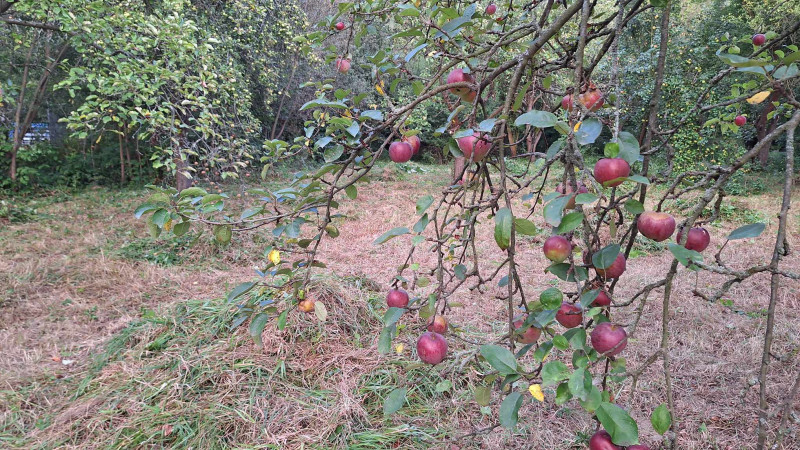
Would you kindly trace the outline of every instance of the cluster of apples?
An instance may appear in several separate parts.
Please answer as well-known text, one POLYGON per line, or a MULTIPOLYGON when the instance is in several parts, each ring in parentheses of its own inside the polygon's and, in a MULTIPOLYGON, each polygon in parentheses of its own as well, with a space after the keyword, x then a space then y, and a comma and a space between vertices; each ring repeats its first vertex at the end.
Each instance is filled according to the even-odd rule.
MULTIPOLYGON (((623 447, 613 444, 610 434, 604 430, 599 430, 589 439, 589 450, 623 450, 623 447)), ((627 450, 650 450, 649 446, 638 444, 635 445, 624 447, 627 450)))
MULTIPOLYGON (((448 345, 447 341, 443 335, 447 332, 448 326, 448 320, 443 316, 439 315, 435 315, 427 327, 428 331, 422 334, 419 338, 416 345, 417 354, 423 362, 433 365, 438 364, 445 359, 448 351, 448 345)), ((409 296, 407 292, 401 289, 391 289, 388 293, 386 299, 387 306, 398 308, 406 308, 409 303, 409 296)))
POLYGON ((399 141, 392 142, 389 147, 389 156, 392 161, 398 163, 403 163, 409 161, 414 156, 418 154, 421 146, 421 140, 418 136, 414 135, 412 136, 405 136, 399 141))
MULTIPOLYGON (((576 100, 588 110, 594 112, 600 109, 604 104, 604 94, 592 84, 590 84, 588 89, 583 93, 579 94, 576 100)), ((561 107, 566 110, 571 112, 574 108, 573 94, 567 94, 562 100, 561 107)))

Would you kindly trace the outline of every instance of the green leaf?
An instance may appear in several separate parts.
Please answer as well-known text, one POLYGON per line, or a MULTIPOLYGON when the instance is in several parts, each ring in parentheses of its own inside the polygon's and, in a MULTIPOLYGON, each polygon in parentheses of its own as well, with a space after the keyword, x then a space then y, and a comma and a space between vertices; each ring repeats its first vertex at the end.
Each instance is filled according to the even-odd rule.
POLYGON ((567 263, 556 263, 547 267, 546 271, 552 273, 562 280, 572 282, 586 280, 588 277, 588 271, 583 267, 575 266, 573 271, 571 265, 567 263))
POLYGON ((669 2, 669 0, 650 0, 650 4, 655 7, 666 7, 669 2))
POLYGON ((183 235, 187 232, 189 231, 191 225, 191 221, 184 221, 186 222, 181 222, 177 224, 175 224, 172 230, 175 235, 179 237, 183 235))
MULTIPOLYGON (((429 45, 426 43, 424 43, 420 45, 411 50, 405 57, 405 61, 408 62, 420 51, 429 45)), ((418 10, 417 13, 419 13, 418 10)))
POLYGON ((773 74, 773 77, 778 80, 782 80, 796 76, 800 70, 796 64, 790 64, 792 65, 779 67, 773 74))
POLYGON ((563 301, 563 294, 558 288, 552 287, 547 289, 540 294, 539 299, 542 305, 546 309, 551 310, 558 309, 561 305, 563 301))
POLYGON ((381 111, 377 110, 368 110, 361 112, 360 117, 361 118, 367 118, 372 119, 378 121, 382 121, 383 119, 383 114, 381 111))
POLYGON ((668 431, 671 426, 672 422, 671 414, 666 404, 662 403, 654 410, 651 416, 651 423, 654 429, 658 434, 663 435, 668 431))
POLYGON ((454 273, 457 279, 462 280, 466 279, 466 274, 467 268, 463 264, 459 264, 454 267, 454 273))
POLYGON ((562 137, 551 144, 548 148, 546 155, 547 161, 552 160, 556 156, 563 146, 565 141, 562 137))
POLYGON ((425 213, 415 224, 412 228, 414 232, 418 233, 422 233, 429 223, 430 220, 427 213, 425 213))
POLYGON ((148 203, 141 204, 135 211, 135 218, 140 219, 143 214, 150 211, 158 209, 165 205, 162 203, 148 203))
POLYGON ((638 427, 636 423, 625 410, 616 405, 611 403, 604 402, 596 409, 596 414, 604 429, 611 435, 612 441, 615 445, 626 446, 634 445, 639 443, 638 431, 638 427))
POLYGON ((593 194, 589 193, 581 193, 583 194, 578 194, 575 198, 576 205, 577 204, 587 204, 595 202, 599 197, 593 194))
POLYGON ((344 146, 336 145, 331 147, 326 148, 323 155, 325 162, 332 162, 338 160, 342 155, 344 151, 344 146))
POLYGON ((409 229, 405 227, 396 227, 386 232, 382 235, 377 238, 373 243, 373 245, 378 245, 382 244, 395 237, 411 233, 409 229))
POLYGON ((397 388, 390 392, 387 396, 384 401, 383 410, 384 415, 391 415, 393 414, 402 408, 406 401, 407 388, 397 388))
POLYGON ((480 131, 491 132, 494 127, 495 124, 497 119, 488 119, 481 121, 477 127, 477 130, 480 131))
POLYGON ((630 181, 647 185, 651 184, 650 183, 649 179, 643 176, 639 175, 631 175, 626 178, 626 179, 630 181))
POLYGON ((227 298, 227 302, 231 303, 239 297, 248 292, 259 283, 255 282, 246 282, 238 285, 232 290, 228 293, 227 298))
POLYGON ((699 252, 692 250, 687 249, 683 246, 679 244, 675 243, 669 243, 668 246, 669 249, 677 260, 684 266, 688 267, 694 262, 703 262, 703 257, 699 252))
POLYGON ((351 184, 345 188, 345 192, 346 196, 354 201, 357 197, 357 189, 355 185, 351 184))
POLYGON ((269 320, 269 316, 265 313, 259 313, 253 317, 248 328, 250 334, 257 346, 260 347, 263 345, 262 340, 262 333, 265 327, 269 320))
POLYGON ((502 250, 506 250, 510 245, 511 234, 512 230, 513 216, 510 209, 504 207, 497 211, 495 218, 495 225, 494 236, 497 244, 502 250))
POLYGON ((541 373, 542 381, 545 386, 554 385, 570 377, 570 372, 567 366, 562 361, 549 361, 543 367, 541 373))
POLYGON ((597 118, 589 118, 582 122, 577 132, 575 132, 575 137, 579 144, 586 145, 594 143, 599 136, 602 130, 602 124, 597 118))
POLYGON ((619 144, 613 142, 609 142, 605 144, 604 149, 604 156, 607 158, 615 158, 619 154, 620 148, 619 144))
POLYGON ((521 394, 517 392, 511 392, 503 401, 500 407, 499 414, 499 420, 501 425, 506 428, 514 428, 519 420, 518 413, 523 401, 523 398, 521 394))
POLYGON ((384 327, 381 332, 378 343, 378 350, 380 354, 386 354, 391 352, 391 345, 392 339, 393 327, 384 327))
POLYGON ((598 252, 592 255, 592 263, 594 267, 601 269, 605 269, 611 266, 616 259, 620 252, 620 246, 617 244, 610 244, 602 249, 598 252))
POLYGON ((602 397, 601 393, 597 387, 592 386, 591 390, 587 397, 586 401, 580 401, 582 407, 587 411, 593 414, 600 405, 602 401, 602 397))
POLYGON ((576 211, 568 214, 563 217, 561 222, 558 226, 555 231, 556 234, 565 234, 579 227, 583 220, 584 214, 576 211))
POLYGON ((449 380, 445 380, 438 382, 435 386, 435 391, 438 393, 443 393, 449 391, 452 387, 452 382, 449 380))
POLYGON ((514 218, 514 225, 516 232, 523 235, 532 236, 539 234, 540 230, 538 228, 534 223, 529 220, 522 218, 514 218))
POLYGON ((204 189, 197 187, 190 187, 181 191, 178 198, 190 198, 201 197, 207 195, 207 193, 204 189))
POLYGON ((416 206, 416 214, 419 215, 423 214, 431 205, 434 199, 431 195, 427 195, 422 197, 417 201, 416 206))
POLYGON ((567 339, 562 335, 557 335, 552 339, 554 346, 560 350, 565 350, 569 347, 569 343, 567 339))
POLYGON ((755 223, 753 224, 749 224, 738 228, 734 230, 728 235, 727 240, 734 240, 757 237, 762 234, 764 230, 766 225, 763 223, 755 223))
POLYGON ((635 215, 640 214, 644 212, 644 207, 641 202, 633 199, 630 199, 625 202, 624 206, 627 211, 635 215))
POLYGON ((555 227, 559 226, 562 220, 562 213, 571 196, 566 195, 562 195, 547 203, 543 209, 543 214, 546 222, 555 227))
POLYGON ((277 326, 279 330, 283 331, 286 325, 287 317, 288 317, 289 309, 285 309, 279 316, 277 322, 277 326))
POLYGON ((571 399, 572 395, 569 390, 568 383, 564 382, 557 387, 556 393, 556 397, 555 401, 556 405, 561 405, 565 403, 571 399))
POLYGON ((484 345, 480 347, 480 354, 488 361, 490 365, 503 375, 509 375, 517 373, 517 362, 515 357, 507 348, 495 345, 484 345))
POLYGON ((515 120, 514 125, 518 127, 531 126, 538 128, 546 128, 555 126, 557 119, 555 115, 547 111, 532 110, 520 116, 515 120))
POLYGON ((623 131, 619 133, 617 142, 619 146, 619 153, 616 157, 622 158, 631 165, 639 159, 640 155, 640 146, 636 137, 628 132, 623 131))
POLYGON ((589 371, 585 368, 579 368, 570 377, 568 385, 573 396, 578 398, 583 401, 586 401, 591 391, 592 385, 592 377, 589 371))
POLYGON ((232 231, 230 226, 226 225, 216 225, 213 230, 213 232, 216 242, 224 245, 229 243, 231 239, 232 235, 232 231))
POLYGON ((150 220, 153 224, 157 225, 159 228, 163 228, 166 223, 170 218, 169 212, 165 209, 158 209, 152 216, 150 220))
POLYGON ((405 308, 390 307, 385 313, 383 318, 383 322, 385 327, 389 327, 395 324, 401 317, 405 312, 405 308))
POLYGON ((475 386, 474 393, 476 401, 480 406, 489 406, 491 399, 491 386, 475 386))

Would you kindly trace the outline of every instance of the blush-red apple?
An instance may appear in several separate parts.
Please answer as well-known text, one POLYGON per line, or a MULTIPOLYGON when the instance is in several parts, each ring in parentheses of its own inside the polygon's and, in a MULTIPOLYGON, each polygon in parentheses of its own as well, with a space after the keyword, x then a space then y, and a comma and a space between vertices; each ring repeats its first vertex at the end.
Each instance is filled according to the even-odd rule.
POLYGON ((601 290, 598 295, 592 303, 591 306, 596 307, 606 307, 611 305, 611 299, 605 291, 601 290))
POLYGON ((595 267, 597 274, 607 279, 614 279, 618 278, 625 272, 626 268, 626 259, 622 253, 619 253, 613 263, 608 267, 604 269, 599 268, 595 267))
POLYGON ((529 326, 524 332, 520 331, 521 327, 522 327, 527 316, 523 315, 513 322, 514 327, 517 331, 517 341, 523 344, 531 344, 536 342, 539 338, 541 334, 541 330, 533 326, 529 326))
POLYGON ((465 158, 477 162, 482 160, 490 150, 491 146, 490 142, 485 139, 480 133, 476 132, 471 136, 467 136, 457 139, 457 143, 465 158))
POLYGON ((574 104, 573 106, 572 96, 568 94, 562 98, 561 104, 561 108, 571 112, 573 110, 574 104))
POLYGON ((417 155, 419 152, 421 145, 421 139, 416 135, 412 135, 414 136, 405 136, 402 138, 402 142, 406 142, 412 146, 413 154, 413 155, 417 155))
POLYGON ((761 46, 765 44, 766 40, 766 36, 764 34, 758 33, 760 34, 755 34, 752 38, 752 42, 754 46, 761 46))
POLYGON ((339 22, 335 24, 335 26, 336 30, 340 31, 344 30, 345 26, 346 25, 342 22, 339 22))
POLYGON ((669 238, 675 230, 676 224, 675 219, 669 214, 661 212, 655 212, 649 211, 641 214, 637 220, 637 228, 644 236, 655 241, 660 242, 669 238))
POLYGON ((563 302, 556 314, 556 320, 563 326, 567 328, 574 328, 580 326, 582 322, 582 311, 580 307, 574 304, 566 302, 563 302))
POLYGON ((497 7, 493 2, 486 7, 485 12, 488 15, 492 15, 496 12, 497 8, 497 7))
POLYGON ((627 333, 623 327, 609 322, 604 322, 597 325, 591 333, 590 337, 592 347, 599 353, 606 356, 614 356, 620 353, 627 345, 627 333))
POLYGON ((568 240, 562 236, 555 235, 547 238, 543 245, 543 249, 545 257, 553 262, 560 263, 567 259, 572 250, 572 246, 568 240))
POLYGON ((428 324, 427 329, 428 331, 437 333, 442 335, 445 334, 448 328, 448 324, 447 320, 444 316, 438 315, 433 318, 433 320, 428 324))
POLYGON ((391 143, 389 149, 389 156, 392 161, 398 163, 403 163, 409 161, 413 155, 413 148, 409 143, 405 142, 396 141, 391 143))
MULTIPOLYGON (((685 245, 684 243, 685 248, 699 252, 704 251, 710 243, 710 234, 705 228, 699 227, 695 227, 689 230, 687 239, 685 245)), ((683 240, 683 229, 677 236, 678 244, 683 240)))
POLYGON ((604 100, 603 95, 601 91, 597 89, 591 89, 584 93, 579 96, 579 100, 584 107, 589 110, 593 112, 599 110, 604 104, 604 100))
POLYGON ((562 194, 568 195, 572 194, 565 206, 565 209, 573 209, 575 206, 575 199, 578 194, 588 193, 588 189, 583 183, 579 183, 578 186, 577 194, 574 194, 571 186, 567 183, 566 190, 563 182, 557 186, 556 191, 562 194))
MULTIPOLYGON (((463 72, 463 69, 453 69, 448 75, 446 82, 448 84, 461 82, 476 83, 474 78, 471 74, 463 72)), ((463 99, 467 99, 470 95, 470 93, 474 91, 468 87, 458 87, 456 88, 451 88, 450 92, 463 99)))
POLYGON ((434 365, 440 363, 446 356, 448 349, 448 345, 446 339, 440 334, 433 332, 426 332, 421 335, 417 342, 416 348, 418 355, 423 362, 434 365))
POLYGON ((629 176, 630 172, 630 166, 627 161, 621 158, 602 158, 595 164, 593 174, 596 180, 602 185, 606 187, 614 187, 621 184, 625 181, 616 179, 629 176))
POLYGON ((746 117, 742 115, 737 115, 734 120, 735 125, 741 127, 745 125, 747 121, 746 117))
POLYGON ((409 302, 409 297, 406 291, 399 289, 393 289, 388 292, 386 299, 386 304, 390 307, 404 308, 408 306, 409 302))
POLYGON ((612 441, 610 434, 604 430, 600 430, 591 437, 589 441, 589 450, 622 450, 622 447, 616 446, 612 441))
POLYGON ((344 58, 337 58, 335 62, 337 70, 341 73, 346 73, 350 70, 351 64, 349 60, 344 58))

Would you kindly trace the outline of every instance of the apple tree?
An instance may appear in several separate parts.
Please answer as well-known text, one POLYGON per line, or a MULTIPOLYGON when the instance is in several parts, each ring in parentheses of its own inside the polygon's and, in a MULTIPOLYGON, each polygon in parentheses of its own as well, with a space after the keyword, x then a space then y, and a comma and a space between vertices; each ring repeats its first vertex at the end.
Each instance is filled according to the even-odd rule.
MULTIPOLYGON (((410 248, 391 283, 378 351, 388 353, 404 315, 419 315, 427 328, 418 330, 417 353, 422 361, 456 371, 470 364, 484 380, 475 391, 476 402, 487 406, 494 395, 502 398, 494 425, 475 433, 517 425, 525 391, 543 401, 543 387, 555 390, 555 403, 574 402, 598 421, 589 448, 641 448, 638 427, 617 394, 626 382, 634 388, 643 371, 659 362, 663 371, 663 403, 652 406, 652 423, 667 448, 679 448, 673 377, 670 318, 675 276, 681 270, 708 271, 727 277, 715 292, 695 291, 697 296, 718 300, 728 289, 758 273, 770 273, 772 284, 760 372, 758 448, 783 439, 769 429, 770 408, 765 396, 778 291, 782 278, 799 278, 780 265, 789 252, 786 235, 794 163, 794 133, 800 122, 800 104, 789 89, 779 106, 781 124, 736 159, 674 173, 676 153, 670 139, 699 112, 722 111, 730 105, 760 103, 798 76, 799 49, 785 41, 800 25, 761 37, 739 36, 715 52, 724 67, 698 90, 696 103, 680 117, 662 118, 662 88, 669 59, 671 1, 565 2, 544 1, 520 5, 505 1, 481 7, 469 2, 364 0, 338 3, 338 10, 299 42, 306 53, 323 53, 340 74, 313 84, 317 96, 301 109, 314 111, 302 135, 291 141, 266 141, 265 167, 309 147, 322 151, 325 163, 316 170, 298 173, 288 186, 278 190, 254 189, 261 200, 234 218, 226 211, 226 197, 196 188, 181 190, 157 188, 135 214, 148 215, 149 227, 181 234, 196 226, 211 226, 218 242, 229 242, 232 233, 267 227, 273 237, 258 279, 236 286, 227 298, 238 305, 236 324, 247 324, 256 341, 272 319, 281 330, 297 310, 326 318, 325 306, 307 290, 312 271, 326 266, 317 255, 321 240, 337 238, 338 204, 358 196, 358 184, 385 153, 398 164, 414 156, 422 132, 448 137, 448 152, 466 161, 447 188, 418 199, 414 224, 399 224, 375 239, 376 246, 400 236, 410 236, 410 248), (710 234, 703 225, 717 219, 731 177, 781 135, 786 137, 786 178, 773 255, 768 264, 735 271, 725 260, 725 244, 709 259, 710 234), (619 116, 626 100, 620 87, 619 43, 628 26, 644 13, 658 16, 657 55, 651 69, 654 74, 643 126, 631 129, 619 116), (486 301, 502 302, 507 313, 506 330, 455 354, 449 353, 448 335, 459 334, 446 321, 458 290, 466 287, 481 292, 498 285, 504 294, 486 301), (639 234, 652 241, 667 242, 673 258, 659 278, 626 298, 614 290, 626 280, 627 259, 639 234), (627 367, 624 350, 634 336, 645 302, 660 299, 662 332, 658 349, 637 367, 627 367), (542 255, 551 261, 544 281, 525 279, 517 252, 523 235, 546 234, 542 255), (494 240, 504 258, 490 271, 480 265, 475 247, 478 225, 492 223, 494 240), (428 102, 449 102, 450 117, 425 129, 408 127, 408 117, 428 102), (392 33, 392 45, 360 60, 351 60, 352 49, 379 32, 378 25, 392 33), (375 93, 350 91, 346 73, 354 64, 372 73, 375 93), (737 81, 722 101, 709 101, 716 86, 733 77, 737 81), (623 324, 614 314, 616 308, 637 305, 634 317, 623 324), (434 252, 436 263, 427 268, 413 259, 417 252, 434 252), (666 206, 689 198, 680 218, 664 212, 666 206), (430 65, 425 75, 414 72, 414 61, 424 57, 430 65), (347 33, 344 47, 326 45, 335 33, 347 33), (521 160, 527 169, 518 174, 508 163, 521 160), (604 155, 593 165, 588 158, 595 147, 604 155), (397 102, 403 89, 414 92, 410 100, 397 102), (364 99, 377 93, 378 106, 368 106, 364 99), (649 186, 655 183, 664 187, 655 198, 649 186), (556 279, 558 287, 540 288, 556 279)), ((732 232, 724 242, 761 235, 765 224, 750 224, 732 232)), ((386 398, 385 412, 394 412, 403 405, 406 387, 400 386, 386 398)))

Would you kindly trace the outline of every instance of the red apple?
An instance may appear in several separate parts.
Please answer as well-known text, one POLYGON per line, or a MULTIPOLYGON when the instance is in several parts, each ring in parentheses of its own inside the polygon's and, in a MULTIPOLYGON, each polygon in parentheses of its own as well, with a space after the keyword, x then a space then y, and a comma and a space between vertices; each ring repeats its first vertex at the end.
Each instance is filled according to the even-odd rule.
POLYGON ((623 180, 611 181, 630 175, 630 166, 623 158, 602 158, 595 164, 593 174, 596 180, 605 187, 614 187, 623 183, 623 180))
POLYGON ((620 353, 626 347, 627 341, 627 333, 623 327, 609 322, 604 322, 597 325, 591 333, 590 337, 592 346, 598 353, 607 356, 614 356, 620 353))
POLYGON ((766 40, 766 36, 764 34, 758 33, 760 34, 755 34, 752 38, 752 42, 754 46, 761 46, 765 44, 766 40))
POLYGON ((413 155, 417 155, 419 151, 421 146, 421 142, 420 138, 416 135, 412 135, 414 136, 405 136, 402 138, 402 142, 406 142, 412 146, 413 154, 413 155))
POLYGON ((391 160, 397 163, 403 163, 409 161, 413 155, 413 149, 410 143, 404 142, 396 141, 391 143, 389 149, 389 156, 391 160))
POLYGON ((350 70, 351 64, 349 60, 344 58, 337 58, 335 62, 337 70, 341 73, 346 73, 350 70))
POLYGON ((472 90, 469 91, 469 92, 462 96, 461 97, 462 101, 463 101, 470 104, 474 103, 474 102, 477 97, 477 92, 472 90))
POLYGON ((571 112, 572 111, 574 106, 572 100, 572 96, 568 94, 568 95, 564 96, 561 102, 561 108, 571 112))
MULTIPOLYGON (((573 209, 575 206, 575 197, 579 194, 588 193, 587 187, 582 183, 578 183, 578 189, 577 194, 572 195, 570 199, 565 206, 565 209, 573 209)), ((565 190, 564 183, 562 183, 557 186, 556 191, 562 194, 573 194, 572 188, 568 183, 565 190)))
POLYGON ((566 302, 563 302, 556 314, 556 320, 563 326, 567 328, 574 328, 580 326, 582 322, 582 311, 580 307, 574 304, 566 302))
POLYGON ((390 307, 404 308, 408 306, 409 301, 409 297, 406 291, 399 289, 393 289, 388 292, 386 299, 387 305, 390 307))
POLYGON ((448 349, 448 345, 446 339, 440 334, 433 332, 426 332, 420 336, 417 342, 417 351, 418 355, 423 362, 434 365, 440 363, 446 356, 448 349))
MULTIPOLYGON (((695 227, 688 231, 688 235, 685 245, 684 243, 685 248, 699 252, 704 251, 710 243, 710 234, 705 228, 699 227, 695 227)), ((678 243, 680 243, 683 238, 683 229, 677 236, 678 243)))
POLYGON ((544 255, 550 260, 557 263, 561 263, 567 259, 572 250, 572 245, 564 236, 554 235, 546 239, 543 247, 544 255))
POLYGON ((483 159, 489 151, 492 145, 476 131, 472 136, 467 136, 457 139, 457 143, 465 158, 469 161, 471 157, 473 161, 477 162, 483 159))
POLYGON ((669 238, 675 230, 676 224, 674 218, 669 214, 661 212, 653 212, 651 211, 642 213, 637 220, 637 228, 644 236, 655 241, 660 242, 669 238))
POLYGON ((741 115, 737 115, 734 120, 734 122, 737 126, 741 127, 745 125, 747 121, 747 119, 745 116, 741 115))
POLYGON ((433 320, 428 324, 427 329, 428 331, 440 334, 445 334, 448 328, 448 324, 447 320, 444 316, 438 315, 433 318, 433 320))
POLYGON ((488 15, 492 15, 496 12, 497 8, 497 7, 493 2, 486 7, 485 12, 488 15))
POLYGON ((587 109, 593 112, 599 110, 604 104, 604 100, 603 95, 601 91, 597 89, 591 89, 586 92, 580 95, 578 98, 581 104, 587 109))
POLYGON ((344 30, 345 26, 346 25, 342 22, 339 22, 335 24, 335 26, 336 30, 340 31, 344 30))
POLYGON ((595 267, 597 274, 607 279, 614 279, 618 278, 625 272, 626 268, 626 259, 622 253, 619 253, 615 260, 608 268, 602 269, 595 267))
POLYGON ((622 450, 622 447, 617 446, 612 442, 610 434, 604 430, 600 430, 591 437, 589 441, 589 450, 622 450))
POLYGON ((527 316, 523 315, 513 322, 513 324, 518 333, 516 338, 519 343, 526 344, 531 344, 536 342, 539 338, 541 334, 541 330, 535 327, 530 326, 523 332, 519 329, 522 327, 527 316))
POLYGON ((598 295, 592 303, 591 306, 596 307, 606 307, 612 304, 611 299, 605 291, 601 290, 598 295))
MULTIPOLYGON (((455 69, 450 72, 446 80, 447 84, 462 82, 475 83, 474 77, 468 73, 464 73, 462 69, 455 69)), ((472 95, 472 100, 474 100, 473 90, 468 87, 460 87, 458 88, 451 88, 450 92, 463 99, 468 100, 468 97, 472 95)))

